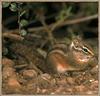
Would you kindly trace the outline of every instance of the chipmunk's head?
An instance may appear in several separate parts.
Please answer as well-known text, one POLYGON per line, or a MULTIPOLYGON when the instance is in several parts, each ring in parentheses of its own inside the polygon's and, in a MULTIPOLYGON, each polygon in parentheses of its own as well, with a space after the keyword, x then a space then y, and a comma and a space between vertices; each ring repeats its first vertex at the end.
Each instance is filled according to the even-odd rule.
POLYGON ((83 65, 87 64, 94 56, 94 53, 91 47, 84 42, 79 38, 74 38, 71 43, 70 47, 70 51, 71 51, 73 57, 71 58, 75 58, 74 59, 78 64, 83 65))

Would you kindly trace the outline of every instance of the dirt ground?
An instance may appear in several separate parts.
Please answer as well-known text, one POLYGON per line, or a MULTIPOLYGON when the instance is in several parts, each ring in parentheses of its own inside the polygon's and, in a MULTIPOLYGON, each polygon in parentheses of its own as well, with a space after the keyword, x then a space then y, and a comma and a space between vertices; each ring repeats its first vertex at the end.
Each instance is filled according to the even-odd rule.
MULTIPOLYGON (((12 42, 9 49, 13 51, 12 52, 10 55, 10 59, 9 56, 3 56, 2 59, 2 80, 2 93, 5 94, 75 94, 98 94, 98 65, 91 69, 86 70, 82 72, 66 72, 66 74, 60 74, 51 75, 43 71, 44 70, 49 70, 44 68, 45 61, 41 55, 36 51, 35 50, 34 46, 32 47, 31 45, 31 48, 28 41, 28 43, 12 42)), ((4 52, 6 52, 5 46, 3 49, 4 52)), ((93 43, 96 44, 98 43, 93 43)))

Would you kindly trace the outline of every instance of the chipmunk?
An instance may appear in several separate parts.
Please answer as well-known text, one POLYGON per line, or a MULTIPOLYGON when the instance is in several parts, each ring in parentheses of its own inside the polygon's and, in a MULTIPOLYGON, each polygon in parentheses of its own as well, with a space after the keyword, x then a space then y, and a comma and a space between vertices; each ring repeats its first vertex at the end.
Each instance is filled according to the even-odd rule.
POLYGON ((85 69, 89 66, 93 67, 94 66, 97 64, 97 59, 96 61, 95 55, 91 47, 89 46, 79 38, 74 38, 69 45, 65 44, 56 44, 54 48, 50 51, 48 52, 46 60, 46 66, 48 70, 46 70, 50 73, 65 73, 67 71, 80 71, 85 69))

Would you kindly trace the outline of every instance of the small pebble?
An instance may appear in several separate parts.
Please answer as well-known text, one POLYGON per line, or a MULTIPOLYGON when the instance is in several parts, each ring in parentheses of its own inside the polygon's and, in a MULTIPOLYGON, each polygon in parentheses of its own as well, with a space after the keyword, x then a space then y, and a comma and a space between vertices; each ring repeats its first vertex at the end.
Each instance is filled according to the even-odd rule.
POLYGON ((75 78, 67 77, 66 79, 69 84, 75 84, 74 79, 75 78))
POLYGON ((84 92, 84 94, 87 90, 87 88, 83 85, 79 85, 81 86, 76 86, 75 88, 77 92, 84 92))
POLYGON ((26 78, 32 78, 37 77, 37 72, 34 70, 24 70, 22 73, 25 79, 26 78))
POLYGON ((51 79, 51 76, 49 74, 45 73, 46 74, 42 74, 41 77, 46 80, 49 79, 51 79))
POLYGON ((2 61, 2 65, 4 66, 8 66, 12 67, 14 64, 14 63, 11 59, 5 58, 3 58, 2 61))
POLYGON ((16 77, 15 70, 11 67, 4 67, 3 70, 3 79, 7 79, 7 78, 12 76, 15 77, 16 77))
POLYGON ((19 82, 14 78, 9 78, 8 82, 8 86, 11 88, 20 88, 21 86, 19 82))
POLYGON ((95 81, 93 80, 95 79, 92 79, 88 81, 92 82, 95 81))

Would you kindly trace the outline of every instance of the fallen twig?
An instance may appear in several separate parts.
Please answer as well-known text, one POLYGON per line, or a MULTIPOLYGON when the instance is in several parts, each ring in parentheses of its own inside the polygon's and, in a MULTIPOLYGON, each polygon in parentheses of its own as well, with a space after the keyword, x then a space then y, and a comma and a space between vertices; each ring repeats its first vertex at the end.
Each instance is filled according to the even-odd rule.
MULTIPOLYGON (((69 25, 79 23, 84 22, 89 20, 98 18, 98 14, 94 14, 96 15, 86 16, 88 17, 83 17, 76 19, 71 20, 67 20, 57 24, 58 23, 54 23, 47 26, 51 29, 53 26, 57 26, 51 30, 53 31, 56 27, 57 28, 65 25, 69 25)), ((31 32, 38 31, 42 31, 46 29, 43 27, 38 27, 36 28, 30 28, 29 31, 31 32)))
POLYGON ((4 33, 1 35, 5 38, 8 38, 14 40, 21 41, 25 38, 20 36, 21 35, 14 34, 7 32, 5 33, 4 33))

